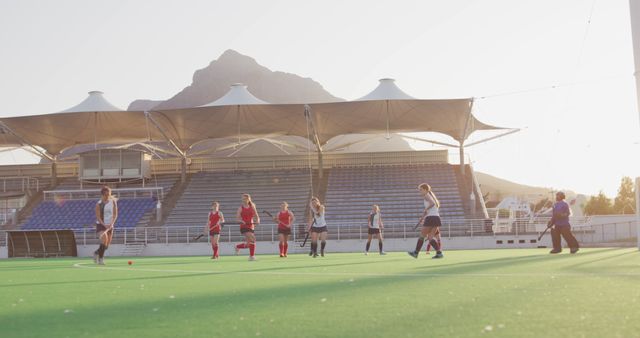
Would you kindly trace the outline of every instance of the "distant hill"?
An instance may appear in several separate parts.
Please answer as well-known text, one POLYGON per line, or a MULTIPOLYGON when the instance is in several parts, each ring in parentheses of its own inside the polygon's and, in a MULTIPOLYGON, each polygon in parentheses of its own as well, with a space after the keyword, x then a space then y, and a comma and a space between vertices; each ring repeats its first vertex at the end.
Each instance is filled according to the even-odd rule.
POLYGON ((317 82, 310 78, 306 78, 293 74, 277 71, 272 71, 256 62, 253 58, 239 53, 233 50, 226 50, 218 59, 213 61, 205 68, 197 70, 194 74, 192 83, 167 101, 159 101, 144 99, 135 100, 129 105, 128 110, 163 109, 169 109, 200 106, 211 102, 223 96, 233 83, 242 83, 248 86, 248 90, 258 98, 271 103, 315 103, 320 102, 343 101, 343 99, 334 96, 328 92, 317 82))
MULTIPOLYGON (((487 174, 475 171, 475 173, 483 194, 489 193, 489 201, 499 201, 508 196, 517 196, 523 198, 532 202, 537 201, 546 197, 550 198, 554 197, 551 193, 552 189, 547 187, 538 187, 525 185, 516 183, 487 174)), ((563 190, 566 194, 568 198, 573 198, 576 194, 575 192, 568 190, 563 190)))

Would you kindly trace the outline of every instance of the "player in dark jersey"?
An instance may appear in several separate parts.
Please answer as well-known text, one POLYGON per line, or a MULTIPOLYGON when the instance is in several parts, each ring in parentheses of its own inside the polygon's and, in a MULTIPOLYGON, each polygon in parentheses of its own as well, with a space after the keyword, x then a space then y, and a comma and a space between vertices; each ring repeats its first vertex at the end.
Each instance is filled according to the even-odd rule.
POLYGON ((219 209, 219 202, 215 201, 211 205, 211 210, 208 215, 207 225, 204 230, 209 232, 213 254, 211 258, 214 259, 219 259, 219 239, 222 225, 225 221, 223 213, 219 209))
POLYGON ((288 238, 291 233, 291 226, 295 221, 295 217, 293 213, 288 208, 288 204, 286 201, 281 204, 281 210, 274 219, 278 224, 279 247, 280 257, 287 257, 288 245, 288 238))
POLYGON ((236 216, 237 219, 240 223, 240 232, 245 236, 245 242, 236 245, 236 254, 241 249, 248 247, 250 252, 249 261, 255 261, 255 249, 256 245, 255 234, 255 225, 260 223, 260 219, 256 207, 249 194, 242 194, 242 205, 238 208, 236 216))
POLYGON ((552 217, 547 226, 553 226, 551 233, 553 249, 549 252, 552 254, 556 254, 562 252, 561 240, 561 236, 564 238, 570 248, 570 253, 573 254, 579 251, 579 243, 571 232, 571 226, 569 222, 569 217, 572 213, 569 204, 565 200, 566 197, 563 191, 556 192, 556 201, 553 205, 552 210, 552 217))

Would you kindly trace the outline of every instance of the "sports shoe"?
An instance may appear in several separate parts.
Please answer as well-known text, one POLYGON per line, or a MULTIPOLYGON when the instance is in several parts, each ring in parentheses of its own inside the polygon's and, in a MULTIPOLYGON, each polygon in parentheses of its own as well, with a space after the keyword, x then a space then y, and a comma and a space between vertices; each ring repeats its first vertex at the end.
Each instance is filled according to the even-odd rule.
POLYGON ((380 255, 386 255, 386 252, 382 251, 381 250, 380 255))
POLYGON ((216 256, 212 256, 211 259, 216 259, 216 256))
POLYGON ((97 265, 99 257, 99 256, 97 252, 94 252, 93 257, 94 264, 95 262, 97 265))
POLYGON ((366 256, 368 256, 368 252, 365 251, 364 254, 366 256))
POLYGON ((577 253, 579 250, 579 248, 571 248, 570 253, 573 254, 577 253))
POLYGON ((321 253, 321 257, 324 257, 325 255, 323 251, 321 253))
POLYGON ((285 255, 281 253, 279 256, 281 258, 285 257, 285 255))
POLYGON ((313 256, 311 257, 315 258, 319 255, 317 253, 313 253, 313 256))
POLYGON ((417 259, 418 255, 419 254, 414 251, 409 251, 406 253, 412 257, 417 259))
POLYGON ((313 251, 310 251, 309 254, 309 256, 312 256, 313 255, 313 251))
POLYGON ((255 256, 249 256, 248 260, 251 261, 255 261, 256 260, 255 256))
POLYGON ((549 252, 551 254, 557 254, 562 252, 562 250, 556 250, 554 249, 549 252))
POLYGON ((432 259, 438 259, 443 258, 443 254, 441 253, 435 253, 437 254, 433 256, 432 259))
POLYGON ((98 263, 96 264, 101 265, 105 265, 104 260, 103 258, 99 258, 98 261, 98 263))
POLYGON ((430 255, 432 253, 429 251, 425 251, 426 256, 427 255, 430 255))

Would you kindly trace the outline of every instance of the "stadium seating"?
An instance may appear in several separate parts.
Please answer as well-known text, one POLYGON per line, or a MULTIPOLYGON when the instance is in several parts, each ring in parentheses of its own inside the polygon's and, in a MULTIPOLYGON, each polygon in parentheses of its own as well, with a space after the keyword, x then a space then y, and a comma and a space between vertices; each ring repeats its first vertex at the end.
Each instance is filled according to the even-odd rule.
MULTIPOLYGON (((92 199, 90 200, 48 201, 44 201, 39 204, 32 213, 31 217, 20 227, 24 230, 55 229, 81 229, 88 226, 94 227, 95 221, 95 205, 98 200, 92 199)), ((119 215, 115 226, 119 228, 128 228, 135 227, 144 214, 155 207, 155 201, 150 198, 140 198, 138 199, 122 199, 118 200, 118 205, 119 215)))
MULTIPOLYGON (((241 203, 241 193, 250 193, 259 211, 266 210, 273 213, 279 210, 282 201, 287 201, 291 209, 299 220, 303 220, 309 196, 309 174, 308 170, 292 169, 290 170, 236 171, 222 172, 201 172, 193 175, 189 184, 165 223, 165 226, 203 226, 206 222, 212 201, 216 200, 220 202, 220 209, 225 215, 227 222, 236 222, 235 217, 236 212, 241 203)), ((259 216, 264 217, 264 213, 259 216)))
POLYGON ((420 183, 426 182, 430 185, 441 203, 440 213, 444 221, 464 219, 465 214, 456 179, 452 166, 448 164, 429 164, 427 165, 415 165, 339 168, 333 168, 330 174, 326 197, 327 217, 328 221, 336 224, 359 223, 366 224, 368 215, 374 203, 380 206, 384 222, 415 222, 420 216, 424 207, 417 188, 420 183))

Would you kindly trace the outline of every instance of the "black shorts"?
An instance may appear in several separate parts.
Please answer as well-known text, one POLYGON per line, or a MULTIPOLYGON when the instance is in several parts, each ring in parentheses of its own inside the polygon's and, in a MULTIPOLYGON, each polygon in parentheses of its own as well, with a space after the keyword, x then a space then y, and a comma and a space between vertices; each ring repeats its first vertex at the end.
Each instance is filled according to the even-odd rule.
POLYGON ((242 234, 244 234, 248 232, 255 233, 254 229, 246 228, 240 228, 241 235, 242 234))
MULTIPOLYGON (((99 234, 106 231, 107 229, 107 227, 101 224, 96 224, 96 234, 100 235, 99 234)), ((113 228, 111 228, 108 232, 108 234, 111 234, 113 232, 113 228)))
POLYGON ((380 229, 378 228, 368 228, 368 233, 369 235, 378 234, 380 233, 380 229))
POLYGON ((325 226, 321 227, 311 227, 311 232, 318 233, 328 232, 327 231, 327 227, 325 226))
POLYGON ((291 229, 289 228, 278 228, 277 234, 278 232, 278 234, 289 235, 291 234, 291 229))
POLYGON ((424 220, 423 227, 441 227, 441 220, 439 216, 427 216, 424 220))

